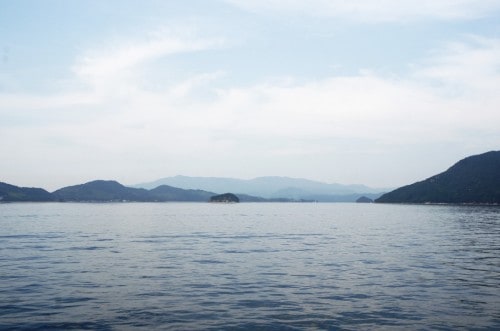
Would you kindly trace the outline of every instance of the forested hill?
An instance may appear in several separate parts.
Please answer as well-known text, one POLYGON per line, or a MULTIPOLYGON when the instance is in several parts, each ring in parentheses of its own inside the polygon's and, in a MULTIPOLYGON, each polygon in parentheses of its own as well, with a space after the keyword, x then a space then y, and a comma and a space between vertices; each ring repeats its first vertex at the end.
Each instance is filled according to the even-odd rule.
MULTIPOLYGON (((134 202, 167 202, 171 201, 186 202, 207 202, 217 193, 202 190, 192 189, 183 189, 166 185, 162 185, 150 190, 145 189, 128 187, 112 180, 96 180, 82 184, 69 186, 62 188, 50 193, 40 188, 26 188, 0 182, 0 202, 16 202, 23 201, 40 202, 44 201, 77 202, 123 202, 127 201, 134 202)), ((270 202, 274 201, 287 202, 296 201, 288 199, 266 199, 259 197, 243 195, 241 201, 252 202, 270 202)))
POLYGON ((81 202, 83 201, 96 202, 130 201, 143 202, 190 201, 207 201, 216 193, 199 190, 186 190, 165 185, 162 185, 154 189, 150 190, 127 187, 115 181, 103 180, 96 180, 83 184, 68 186, 57 190, 52 193, 40 188, 32 188, 20 187, 6 183, 0 182, 0 202, 22 202, 70 201, 81 202))
POLYGON ((466 203, 489 204, 500 204, 500 151, 491 151, 483 154, 468 157, 458 162, 446 171, 422 181, 402 187, 381 196, 376 202, 391 203, 466 203))
POLYGON ((115 181, 96 180, 83 184, 65 187, 52 193, 58 201, 135 201, 139 202, 154 201, 208 201, 210 197, 215 193, 198 190, 186 190, 164 185, 151 190, 142 189, 127 187, 115 181))
POLYGON ((0 201, 10 202, 19 201, 30 201, 34 202, 49 201, 53 201, 54 197, 50 193, 43 189, 39 188, 34 188, 20 187, 6 183, 0 182, 0 201))

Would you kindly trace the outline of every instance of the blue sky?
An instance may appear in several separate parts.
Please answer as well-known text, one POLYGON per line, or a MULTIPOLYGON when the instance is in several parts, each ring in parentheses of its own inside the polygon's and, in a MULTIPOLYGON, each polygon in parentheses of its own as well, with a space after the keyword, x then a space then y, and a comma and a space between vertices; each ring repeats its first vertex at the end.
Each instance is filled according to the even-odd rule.
POLYGON ((248 0, 192 1, 0 1, 0 125, 1 181, 27 186, 40 186, 50 190, 99 178, 133 184, 173 175, 249 177, 279 175, 350 184, 364 184, 376 187, 394 187, 420 180, 444 170, 462 157, 499 149, 500 139, 500 0, 372 1, 313 0, 309 1, 248 0))

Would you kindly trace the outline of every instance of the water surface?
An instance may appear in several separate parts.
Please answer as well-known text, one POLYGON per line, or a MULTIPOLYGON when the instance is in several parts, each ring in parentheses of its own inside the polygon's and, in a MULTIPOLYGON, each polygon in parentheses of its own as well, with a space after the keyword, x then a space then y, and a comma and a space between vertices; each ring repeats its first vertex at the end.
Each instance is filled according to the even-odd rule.
POLYGON ((115 204, 29 203, 0 204, 0 329, 86 329, 119 330, 127 329, 216 330, 291 330, 430 329, 449 330, 464 329, 491 330, 500 328, 500 207, 383 205, 375 204, 332 204, 252 203, 230 204, 186 203, 119 203, 115 204))

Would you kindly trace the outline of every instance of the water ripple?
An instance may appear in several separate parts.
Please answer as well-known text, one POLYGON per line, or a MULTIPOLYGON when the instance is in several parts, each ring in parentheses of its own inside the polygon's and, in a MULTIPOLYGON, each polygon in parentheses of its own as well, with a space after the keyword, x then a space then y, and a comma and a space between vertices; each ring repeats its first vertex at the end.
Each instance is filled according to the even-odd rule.
POLYGON ((500 330, 500 209, 483 207, 354 205, 350 204, 243 204, 231 206, 230 211, 222 205, 173 204, 47 204, 40 214, 39 204, 1 205, 0 306, 0 329, 59 330, 119 330, 123 329, 228 330, 381 329, 435 329, 444 330, 467 329, 500 330))

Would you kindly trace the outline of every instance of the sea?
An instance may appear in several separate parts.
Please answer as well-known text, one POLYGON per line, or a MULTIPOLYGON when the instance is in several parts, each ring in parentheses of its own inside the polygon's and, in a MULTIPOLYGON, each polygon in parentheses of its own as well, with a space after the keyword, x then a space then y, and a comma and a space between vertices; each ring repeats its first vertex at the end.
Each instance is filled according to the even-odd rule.
POLYGON ((2 203, 0 207, 0 330, 500 330, 500 206, 406 205, 339 203, 247 203, 233 204, 201 203, 2 203))

